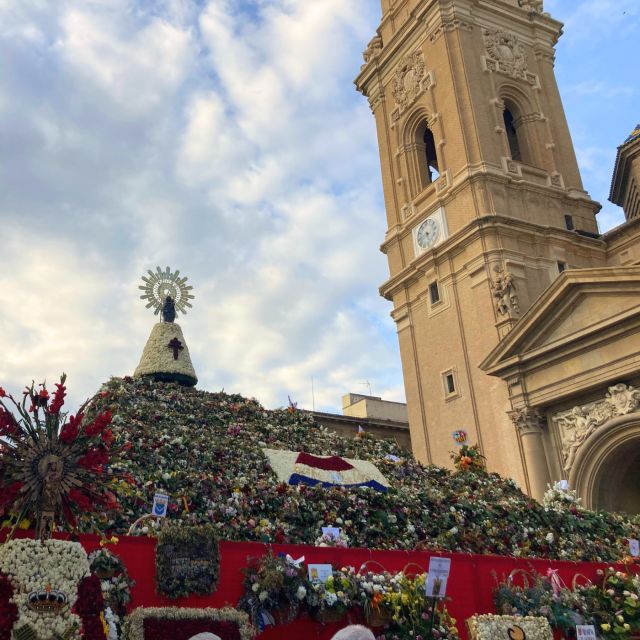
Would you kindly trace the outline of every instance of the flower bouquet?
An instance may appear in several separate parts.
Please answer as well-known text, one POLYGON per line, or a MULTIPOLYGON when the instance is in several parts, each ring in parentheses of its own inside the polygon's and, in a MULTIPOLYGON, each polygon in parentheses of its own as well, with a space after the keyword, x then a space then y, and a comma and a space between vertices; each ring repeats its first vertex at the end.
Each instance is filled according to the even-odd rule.
POLYGON ((550 569, 546 576, 539 574, 532 570, 528 572, 521 570, 514 570, 508 577, 498 584, 494 592, 494 602, 499 613, 507 616, 512 615, 539 617, 545 617, 553 628, 562 632, 565 636, 569 636, 578 624, 585 624, 586 608, 586 601, 577 590, 568 588, 562 581, 555 570, 550 569))
POLYGON ((312 580, 305 599, 313 618, 324 624, 341 620, 349 609, 358 602, 358 585, 354 567, 344 567, 339 570, 334 570, 324 583, 320 580, 312 580))
POLYGON ((237 608, 248 613, 253 624, 259 629, 263 629, 278 622, 284 623, 292 621, 296 616, 304 602, 310 588, 310 584, 307 579, 305 567, 298 561, 286 556, 270 554, 259 558, 252 559, 249 565, 244 571, 244 594, 239 603, 237 608))
POLYGON ((485 472, 485 458, 480 452, 478 444, 475 445, 463 445, 455 452, 451 452, 451 458, 455 466, 458 471, 462 471, 485 472))
POLYGON ((131 588, 136 584, 130 578, 123 562, 119 557, 107 549, 101 548, 88 555, 91 571, 97 575, 101 582, 101 587, 106 606, 110 608, 117 616, 122 616, 126 613, 127 607, 131 601, 131 588))
POLYGON ((425 589, 427 574, 422 573, 411 576, 403 572, 396 575, 393 581, 394 586, 393 590, 384 596, 385 604, 393 611, 389 629, 391 636, 400 640, 429 640, 437 638, 441 640, 459 640, 459 636, 456 626, 456 622, 450 615, 445 605, 436 600, 426 596, 425 589))
POLYGON ((592 621, 602 638, 623 640, 632 637, 640 632, 640 576, 628 570, 624 571, 618 571, 610 567, 600 572, 603 577, 602 585, 588 585, 577 588, 586 601, 586 608, 592 615, 592 621))
POLYGON ((388 597, 397 587, 396 577, 387 571, 378 563, 374 561, 367 561, 360 568, 356 576, 359 601, 368 626, 378 628, 389 624, 392 618, 392 611, 388 597), (382 569, 377 572, 372 569, 382 569))

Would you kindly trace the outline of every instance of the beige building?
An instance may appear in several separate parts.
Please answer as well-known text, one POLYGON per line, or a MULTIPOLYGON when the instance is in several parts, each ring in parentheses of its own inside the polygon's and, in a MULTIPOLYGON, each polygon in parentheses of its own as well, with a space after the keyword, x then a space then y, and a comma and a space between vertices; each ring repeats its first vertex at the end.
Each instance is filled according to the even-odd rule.
POLYGON ((368 395, 350 393, 342 396, 342 415, 319 412, 311 412, 315 422, 320 425, 332 430, 345 437, 355 437, 361 429, 374 438, 393 440, 402 448, 411 451, 411 439, 407 415, 407 404, 383 400, 379 397, 368 395))
POLYGON ((399 338, 413 451, 420 460, 447 466, 454 444, 451 432, 463 428, 482 449, 490 469, 512 477, 533 496, 540 498, 549 482, 567 478, 589 506, 640 511, 640 487, 634 477, 640 453, 640 369, 640 201, 640 132, 636 132, 620 147, 612 185, 612 200, 624 206, 628 222, 602 236, 595 217, 600 208, 583 187, 554 72, 555 47, 563 26, 543 10, 542 0, 382 0, 382 23, 364 53, 365 62, 355 84, 368 99, 377 125, 388 230, 381 249, 388 257, 391 278, 381 286, 381 294, 391 301, 399 338))

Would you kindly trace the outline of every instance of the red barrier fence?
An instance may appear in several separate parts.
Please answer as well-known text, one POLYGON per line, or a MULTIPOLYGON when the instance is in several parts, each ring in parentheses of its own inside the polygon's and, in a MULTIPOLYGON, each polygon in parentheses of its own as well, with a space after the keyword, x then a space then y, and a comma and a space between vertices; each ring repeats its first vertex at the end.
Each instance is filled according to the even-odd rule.
MULTIPOLYGON (((190 606, 195 607, 236 605, 242 594, 243 568, 248 564, 248 558, 264 555, 271 550, 275 553, 284 552, 296 558, 304 556, 307 563, 330 563, 336 567, 351 565, 358 568, 366 561, 374 560, 390 571, 400 571, 410 563, 414 563, 427 570, 431 555, 450 557, 452 561, 447 595, 452 597, 447 606, 456 620, 462 637, 466 638, 465 619, 476 613, 495 613, 492 597, 496 574, 500 580, 516 569, 532 569, 544 575, 550 567, 556 570, 569 586, 577 572, 596 582, 596 570, 602 566, 592 563, 563 562, 540 560, 518 560, 506 557, 439 553, 416 551, 375 551, 357 548, 350 549, 293 545, 268 545, 256 543, 220 542, 220 572, 218 588, 211 596, 182 598, 174 601, 156 594, 154 581, 155 565, 155 540, 149 538, 121 537, 120 542, 111 549, 121 557, 136 585, 133 591, 133 606, 190 606)), ((305 617, 285 627, 270 628, 259 636, 264 640, 308 638, 328 639, 347 622, 322 626, 305 617)), ((98 539, 91 536, 83 536, 81 540, 89 552, 98 546, 98 539)))
MULTIPOLYGON (((109 549, 122 559, 136 585, 132 591, 133 607, 146 606, 221 607, 226 605, 235 606, 242 595, 243 568, 247 565, 249 558, 261 556, 271 551, 275 554, 283 551, 296 559, 304 555, 306 563, 331 563, 335 568, 350 565, 357 569, 366 561, 373 560, 389 571, 400 571, 410 563, 415 563, 427 571, 431 555, 451 558, 451 573, 447 587, 448 608, 455 619, 462 638, 467 639, 465 620, 476 613, 496 613, 491 596, 496 583, 495 574, 501 580, 515 569, 533 570, 544 575, 549 568, 556 569, 561 578, 570 586, 576 573, 597 582, 597 569, 607 565, 543 560, 521 560, 499 556, 441 553, 422 551, 376 551, 358 548, 342 548, 233 542, 220 541, 220 572, 217 590, 208 597, 195 596, 171 600, 155 592, 155 538, 121 536, 117 545, 109 545, 109 549)), ((341 623, 323 626, 304 616, 289 625, 266 629, 259 637, 260 640, 330 639, 337 629, 349 623, 346 619, 341 623)), ((84 534, 79 539, 88 552, 99 547, 99 537, 84 534)))

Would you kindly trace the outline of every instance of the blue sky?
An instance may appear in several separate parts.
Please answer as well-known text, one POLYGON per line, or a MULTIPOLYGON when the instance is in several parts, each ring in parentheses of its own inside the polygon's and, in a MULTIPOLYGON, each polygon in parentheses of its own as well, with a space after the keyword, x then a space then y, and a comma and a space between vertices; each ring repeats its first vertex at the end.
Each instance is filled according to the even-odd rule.
MULTIPOLYGON (((3 0, 0 4, 0 216, 2 227, 0 332, 1 337, 0 385, 16 391, 27 382, 67 372, 74 403, 93 393, 108 376, 132 373, 154 320, 138 297, 139 278, 150 267, 170 265, 189 277, 196 296, 193 310, 181 322, 202 388, 234 391, 256 397, 269 407, 286 404, 288 395, 311 408, 311 378, 315 378, 315 408, 339 411, 341 394, 367 390, 390 399, 403 399, 401 369, 389 304, 376 294, 387 273, 385 258, 378 250, 385 227, 374 124, 366 100, 355 92, 352 82, 380 16, 378 0, 232 0, 141 2, 130 0, 71 1, 3 0)), ((637 73, 640 7, 637 0, 546 0, 546 9, 567 24, 558 49, 557 73, 586 187, 605 207, 599 219, 603 230, 621 222, 620 210, 606 202, 615 150, 640 118, 637 73)))

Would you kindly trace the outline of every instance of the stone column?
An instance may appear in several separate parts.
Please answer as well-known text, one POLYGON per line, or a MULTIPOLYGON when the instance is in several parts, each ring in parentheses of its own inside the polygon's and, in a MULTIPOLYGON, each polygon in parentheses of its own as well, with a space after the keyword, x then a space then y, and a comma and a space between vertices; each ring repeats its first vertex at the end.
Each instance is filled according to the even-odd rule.
POLYGON ((509 412, 509 414, 518 432, 521 443, 525 461, 530 493, 536 500, 541 500, 550 481, 550 477, 543 440, 543 434, 544 416, 536 409, 527 407, 509 412))

